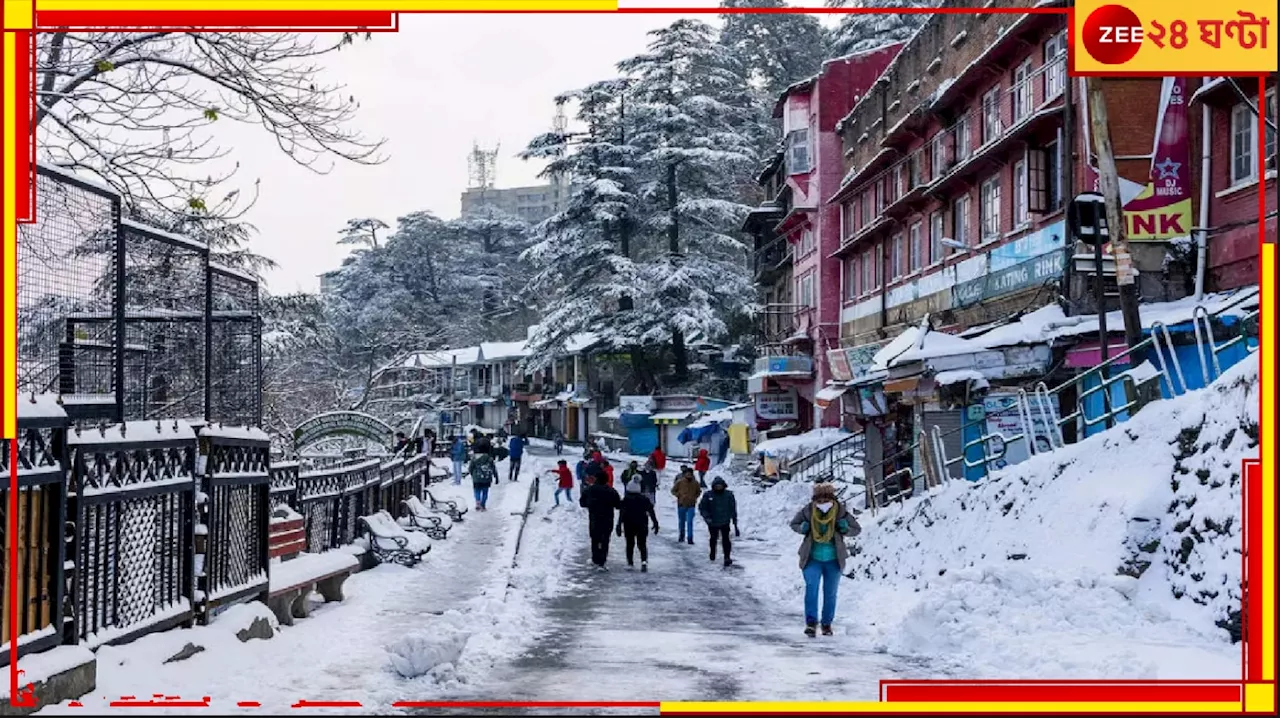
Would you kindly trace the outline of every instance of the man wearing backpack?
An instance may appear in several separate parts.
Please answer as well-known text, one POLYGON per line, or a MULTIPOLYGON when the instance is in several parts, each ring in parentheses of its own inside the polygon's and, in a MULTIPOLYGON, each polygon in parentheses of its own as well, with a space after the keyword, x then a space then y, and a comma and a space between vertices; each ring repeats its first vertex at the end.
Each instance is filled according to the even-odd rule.
POLYGON ((493 458, 487 451, 479 451, 473 458, 468 466, 468 470, 472 480, 477 511, 487 511, 487 499, 489 494, 490 486, 495 482, 497 471, 493 458))

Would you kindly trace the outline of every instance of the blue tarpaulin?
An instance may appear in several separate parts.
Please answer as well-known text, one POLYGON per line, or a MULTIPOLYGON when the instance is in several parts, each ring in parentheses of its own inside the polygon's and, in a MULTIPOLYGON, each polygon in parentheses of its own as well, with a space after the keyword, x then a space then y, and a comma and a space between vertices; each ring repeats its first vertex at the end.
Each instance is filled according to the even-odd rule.
POLYGON ((718 424, 710 424, 701 426, 689 426, 682 430, 677 439, 681 444, 698 443, 703 443, 705 439, 724 429, 718 424))

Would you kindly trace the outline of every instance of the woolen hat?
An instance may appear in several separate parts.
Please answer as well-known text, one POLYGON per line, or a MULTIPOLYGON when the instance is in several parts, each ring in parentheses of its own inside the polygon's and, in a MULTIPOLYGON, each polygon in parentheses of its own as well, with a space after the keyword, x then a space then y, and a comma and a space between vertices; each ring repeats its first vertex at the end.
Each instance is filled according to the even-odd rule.
POLYGON ((814 485, 813 490, 813 500, 830 499, 834 500, 836 497, 836 491, 834 485, 830 483, 819 483, 814 485))
POLYGON ((632 481, 627 484, 625 489, 626 493, 634 493, 638 494, 642 491, 640 485, 638 481, 632 481))

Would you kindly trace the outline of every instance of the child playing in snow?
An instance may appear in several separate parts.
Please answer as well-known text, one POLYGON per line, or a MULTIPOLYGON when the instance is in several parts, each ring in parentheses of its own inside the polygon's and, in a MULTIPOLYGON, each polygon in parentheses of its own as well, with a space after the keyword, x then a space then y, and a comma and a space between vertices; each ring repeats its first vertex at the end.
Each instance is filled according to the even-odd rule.
POLYGON ((560 494, 563 492, 568 501, 572 502, 571 490, 574 484, 574 476, 568 467, 566 460, 560 459, 556 468, 547 472, 554 474, 558 477, 557 482, 557 488, 554 495, 556 507, 560 505, 560 494))

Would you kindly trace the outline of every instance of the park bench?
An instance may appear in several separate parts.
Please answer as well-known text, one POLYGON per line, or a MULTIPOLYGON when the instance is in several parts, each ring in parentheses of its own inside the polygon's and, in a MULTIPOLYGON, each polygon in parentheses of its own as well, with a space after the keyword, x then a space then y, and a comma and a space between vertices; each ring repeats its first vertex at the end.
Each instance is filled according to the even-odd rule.
POLYGON ((271 519, 269 534, 269 556, 271 560, 269 571, 268 605, 282 625, 293 625, 295 618, 306 618, 310 611, 308 599, 312 591, 318 591, 326 602, 343 601, 342 588, 345 580, 360 567, 358 558, 347 552, 336 551, 314 554, 304 552, 306 541, 303 517, 286 506, 279 506, 271 519))
POLYGON ((460 508, 456 501, 442 500, 437 500, 429 490, 424 489, 429 505, 430 509, 442 512, 449 516, 454 521, 461 521, 463 515, 469 511, 465 508, 460 508))
POLYGON ((407 531, 395 521, 391 514, 385 511, 380 511, 372 515, 359 517, 367 528, 370 550, 380 562, 391 562, 410 567, 416 565, 432 547, 429 539, 424 533, 407 531))
POLYGON ((405 518, 410 529, 423 532, 430 538, 440 540, 446 539, 448 532, 453 526, 452 520, 444 513, 440 511, 434 511, 416 496, 411 496, 401 503, 405 510, 405 518))

